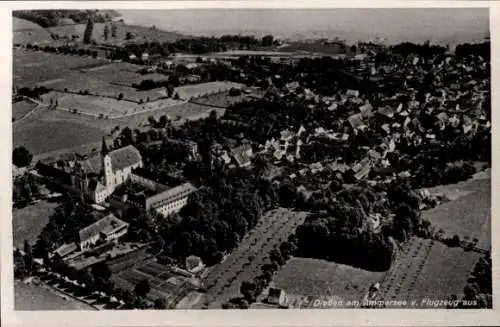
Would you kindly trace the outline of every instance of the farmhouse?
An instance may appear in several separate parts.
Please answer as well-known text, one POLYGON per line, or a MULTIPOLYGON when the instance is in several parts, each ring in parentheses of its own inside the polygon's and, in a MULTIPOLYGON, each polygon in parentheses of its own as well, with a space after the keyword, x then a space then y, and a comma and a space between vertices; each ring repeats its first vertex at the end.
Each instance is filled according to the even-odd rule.
POLYGON ((275 288, 270 288, 267 300, 268 303, 276 305, 283 307, 287 307, 287 298, 285 293, 284 290, 275 288))
POLYGON ((90 248, 95 245, 99 243, 103 243, 115 241, 119 238, 127 233, 129 224, 119 219, 112 214, 111 214, 98 221, 84 228, 79 231, 79 241, 80 249, 83 250, 90 248))

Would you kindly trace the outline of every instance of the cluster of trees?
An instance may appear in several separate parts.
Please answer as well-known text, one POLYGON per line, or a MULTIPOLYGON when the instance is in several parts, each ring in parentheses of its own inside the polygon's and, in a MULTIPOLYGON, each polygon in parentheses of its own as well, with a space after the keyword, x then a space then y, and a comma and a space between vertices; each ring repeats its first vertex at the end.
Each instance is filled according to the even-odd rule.
POLYGON ((484 60, 489 61, 491 57, 491 48, 490 41, 478 43, 469 44, 471 43, 466 43, 458 45, 455 49, 455 55, 459 57, 476 56, 481 56, 484 60))
POLYGON ((18 95, 36 99, 40 99, 40 96, 49 92, 50 92, 50 89, 40 86, 41 87, 36 87, 30 88, 26 87, 22 87, 18 89, 18 95))
MULTIPOLYGON (((145 42, 141 43, 135 42, 109 52, 107 56, 111 59, 128 59, 128 55, 132 53, 139 57, 144 53, 151 55, 157 55, 168 56, 169 54, 179 52, 197 54, 201 55, 207 53, 224 51, 235 48, 240 49, 253 49, 265 43, 267 45, 270 41, 274 44, 274 39, 268 36, 260 40, 252 36, 229 35, 218 37, 208 37, 186 38, 180 39, 170 42, 165 42, 161 43, 157 41, 145 42)), ((133 34, 128 32, 126 37, 127 41, 133 39, 133 34)))
POLYGON ((38 24, 44 28, 58 26, 63 18, 67 18, 72 19, 76 24, 86 23, 90 15, 94 15, 95 22, 101 23, 111 21, 113 17, 118 17, 119 15, 115 10, 102 10, 98 11, 82 10, 19 10, 13 12, 13 17, 24 19, 38 24))
POLYGON ((49 253, 65 243, 79 242, 79 231, 95 222, 101 218, 94 210, 91 206, 81 203, 79 199, 68 195, 62 204, 56 208, 54 213, 50 216, 49 221, 42 231, 35 246, 35 251, 37 257, 46 258, 49 253))
POLYGON ((28 43, 26 46, 27 49, 31 49, 37 51, 42 51, 52 53, 58 53, 75 55, 84 56, 91 56, 95 59, 98 55, 98 52, 94 50, 89 49, 79 48, 72 46, 64 45, 55 47, 50 45, 43 46, 35 45, 28 43))
POLYGON ((383 233, 374 233, 368 230, 360 231, 360 227, 354 227, 352 222, 359 222, 361 216, 357 208, 350 208, 344 204, 344 206, 336 208, 339 211, 344 210, 346 216, 327 216, 309 220, 297 228, 298 247, 297 255, 305 257, 319 258, 350 265, 364 269, 376 271, 385 271, 389 269, 392 263, 393 259, 394 244, 388 236, 383 233))
POLYGON ((201 188, 192 196, 188 203, 180 212, 176 222, 169 222, 161 229, 160 233, 166 244, 167 253, 171 253, 173 257, 183 262, 186 257, 193 254, 199 256, 208 265, 217 264, 223 257, 224 253, 230 252, 239 242, 246 232, 255 226, 263 211, 270 208, 277 203, 276 193, 271 190, 271 185, 261 183, 259 179, 246 170, 234 170, 229 172, 223 171, 212 174, 201 188))
POLYGON ((110 25, 106 24, 103 31, 103 37, 105 41, 107 41, 110 35, 110 31, 111 32, 111 36, 112 38, 116 38, 117 34, 117 26, 116 24, 112 24, 110 25), (109 27, 110 26, 112 27, 109 27))
POLYGON ((454 301, 458 301, 459 306, 450 306, 447 308, 460 309, 491 309, 493 304, 492 289, 492 266, 491 255, 489 254, 481 257, 474 267, 467 284, 464 288, 464 293, 460 298, 454 294, 449 297, 449 300, 454 301))
POLYGON ((14 261, 14 277, 21 279, 31 275, 35 269, 34 258, 32 248, 30 243, 25 239, 24 246, 24 256, 19 249, 15 249, 13 257, 14 261))
POLYGON ((144 91, 158 88, 165 87, 166 91, 167 91, 167 95, 169 98, 173 96, 174 92, 174 86, 178 86, 179 85, 179 81, 177 77, 175 78, 169 78, 165 80, 159 80, 146 79, 137 84, 133 84, 132 87, 133 87, 140 91, 144 91), (177 85, 173 84, 176 83, 177 85))
POLYGON ((37 180, 31 174, 27 174, 23 176, 14 180, 13 183, 13 201, 16 206, 22 207, 33 200, 40 196, 40 188, 37 180))
POLYGON ((33 154, 30 153, 28 149, 27 149, 23 146, 19 146, 14 149, 12 153, 12 160, 13 164, 20 168, 22 167, 26 167, 30 165, 33 158, 33 154))
POLYGON ((391 52, 406 57, 410 55, 417 55, 421 56, 425 58, 431 58, 437 55, 445 54, 448 48, 438 45, 431 45, 428 41, 423 44, 417 44, 409 42, 404 42, 390 47, 391 52))
POLYGON ((421 220, 419 208, 421 199, 411 190, 409 181, 399 180, 387 185, 381 184, 375 187, 364 185, 348 189, 341 189, 342 181, 335 177, 329 187, 321 192, 314 192, 310 197, 306 199, 292 187, 281 186, 280 193, 288 194, 287 198, 295 202, 287 204, 298 207, 302 210, 310 210, 317 213, 307 219, 305 223, 297 229, 297 255, 308 257, 320 258, 351 265, 370 270, 381 271, 389 269, 393 260, 394 240, 405 241, 410 237, 418 233, 425 235, 432 227, 421 220), (380 226, 374 230, 365 223, 369 214, 379 214, 381 218, 380 226))

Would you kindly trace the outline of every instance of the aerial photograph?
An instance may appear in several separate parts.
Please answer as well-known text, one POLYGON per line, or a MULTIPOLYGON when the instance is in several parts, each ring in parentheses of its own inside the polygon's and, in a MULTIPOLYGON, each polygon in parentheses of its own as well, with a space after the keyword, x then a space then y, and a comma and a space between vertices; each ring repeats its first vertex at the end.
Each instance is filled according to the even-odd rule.
POLYGON ((491 86, 489 8, 404 8, 234 9, 137 10, 89 9, 12 10, 12 241, 15 310, 316 309, 348 308, 461 309, 492 308, 491 209, 491 86))

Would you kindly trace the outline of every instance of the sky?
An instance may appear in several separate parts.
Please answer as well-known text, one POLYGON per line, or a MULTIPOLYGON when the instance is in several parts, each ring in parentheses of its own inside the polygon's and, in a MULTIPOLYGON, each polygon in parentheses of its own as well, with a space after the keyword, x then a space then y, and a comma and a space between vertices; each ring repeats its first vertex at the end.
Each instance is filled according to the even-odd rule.
POLYGON ((178 10, 120 10, 123 19, 129 24, 150 26, 191 35, 253 34, 259 36, 270 34, 283 38, 298 39, 324 37, 332 39, 336 37, 349 41, 368 40, 384 36, 389 44, 402 41, 423 42, 427 40, 433 42, 454 44, 461 42, 479 40, 489 35, 489 13, 488 8, 336 8, 334 9, 200 9, 178 10))

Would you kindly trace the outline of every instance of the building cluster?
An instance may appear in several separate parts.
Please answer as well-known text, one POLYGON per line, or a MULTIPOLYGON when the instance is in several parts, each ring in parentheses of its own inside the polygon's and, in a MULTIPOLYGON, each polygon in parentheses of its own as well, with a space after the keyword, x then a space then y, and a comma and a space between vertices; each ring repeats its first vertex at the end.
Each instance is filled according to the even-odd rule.
MULTIPOLYGON (((180 179, 170 178, 169 180, 157 181, 151 173, 143 168, 142 156, 136 148, 131 145, 110 151, 104 139, 100 153, 84 158, 76 157, 72 160, 49 163, 39 163, 38 168, 41 173, 50 178, 54 179, 67 189, 77 194, 86 201, 97 204, 105 204, 111 208, 122 209, 132 206, 147 212, 153 211, 166 217, 171 214, 178 211, 186 204, 189 197, 196 189, 193 185, 180 179)), ((196 148, 191 148, 190 154, 196 155, 196 148)))

